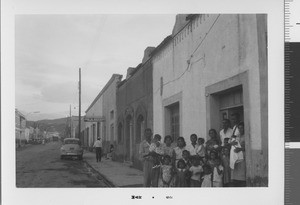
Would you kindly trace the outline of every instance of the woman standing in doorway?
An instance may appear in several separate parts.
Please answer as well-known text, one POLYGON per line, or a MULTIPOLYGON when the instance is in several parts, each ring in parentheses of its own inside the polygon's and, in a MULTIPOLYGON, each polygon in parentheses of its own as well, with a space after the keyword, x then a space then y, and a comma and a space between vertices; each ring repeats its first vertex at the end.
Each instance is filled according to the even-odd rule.
MULTIPOLYGON (((231 178, 233 182, 233 186, 238 187, 245 187, 246 185, 246 170, 245 151, 245 144, 244 127, 244 123, 242 122, 238 124, 238 127, 240 135, 238 137, 237 136, 235 141, 231 142, 232 148, 230 149, 234 149, 235 154, 236 153, 238 153, 242 152, 243 154, 243 159, 242 159, 235 161, 234 165, 234 169, 232 171, 231 178), (239 143, 240 146, 238 147, 234 147, 239 143)), ((229 160, 232 160, 232 156, 231 159, 229 160)))

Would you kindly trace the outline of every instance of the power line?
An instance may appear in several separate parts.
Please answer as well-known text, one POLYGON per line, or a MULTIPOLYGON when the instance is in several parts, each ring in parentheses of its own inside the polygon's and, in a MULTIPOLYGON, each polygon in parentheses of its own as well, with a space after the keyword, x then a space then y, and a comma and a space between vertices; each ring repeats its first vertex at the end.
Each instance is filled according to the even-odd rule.
MULTIPOLYGON (((220 16, 220 13, 216 18, 213 23, 209 29, 205 34, 205 35, 199 44, 192 53, 188 60, 187 61, 188 65, 187 67, 182 74, 178 77, 172 80, 165 83, 163 83, 162 87, 180 79, 189 69, 190 65, 200 61, 201 60, 205 60, 205 53, 204 56, 191 63, 191 59, 192 59, 194 54, 200 47, 206 38, 208 34, 209 34, 211 30, 214 26, 216 22, 220 16)), ((162 88, 160 87, 154 92, 152 93, 155 94, 162 88)))

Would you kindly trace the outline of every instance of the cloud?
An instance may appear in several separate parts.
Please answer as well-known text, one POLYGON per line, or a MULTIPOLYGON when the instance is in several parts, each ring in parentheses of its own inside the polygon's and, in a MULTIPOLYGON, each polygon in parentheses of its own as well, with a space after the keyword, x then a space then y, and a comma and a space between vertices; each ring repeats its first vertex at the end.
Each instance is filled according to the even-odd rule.
MULTIPOLYGON (((69 104, 77 103, 79 98, 78 83, 76 82, 65 82, 63 83, 59 83, 46 86, 45 87, 41 89, 41 93, 40 98, 44 101, 56 103, 71 103, 69 104)), ((93 97, 94 97, 98 90, 96 87, 91 86, 87 85, 89 86, 84 88, 84 92, 82 92, 82 103, 89 103, 93 97)))

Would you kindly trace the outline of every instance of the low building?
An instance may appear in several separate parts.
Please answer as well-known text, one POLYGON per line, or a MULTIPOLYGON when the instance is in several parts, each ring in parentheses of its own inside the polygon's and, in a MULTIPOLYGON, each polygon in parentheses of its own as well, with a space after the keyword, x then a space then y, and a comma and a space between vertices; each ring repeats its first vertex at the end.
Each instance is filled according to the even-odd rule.
POLYGON ((115 123, 116 117, 116 91, 118 83, 122 80, 122 75, 117 74, 113 74, 111 78, 97 96, 91 104, 86 111, 86 115, 84 117, 84 144, 91 149, 95 141, 98 137, 102 138, 103 142, 103 152, 105 153, 109 151, 110 144, 115 144, 116 139, 115 134, 116 136, 116 121, 115 123))

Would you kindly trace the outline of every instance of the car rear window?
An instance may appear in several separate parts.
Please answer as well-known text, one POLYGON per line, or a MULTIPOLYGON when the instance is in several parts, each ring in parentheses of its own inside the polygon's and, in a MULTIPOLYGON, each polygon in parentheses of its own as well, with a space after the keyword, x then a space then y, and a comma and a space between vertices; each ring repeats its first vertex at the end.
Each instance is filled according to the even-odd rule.
POLYGON ((69 139, 71 140, 65 140, 65 142, 63 143, 68 144, 79 144, 79 141, 77 140, 73 140, 69 139))

